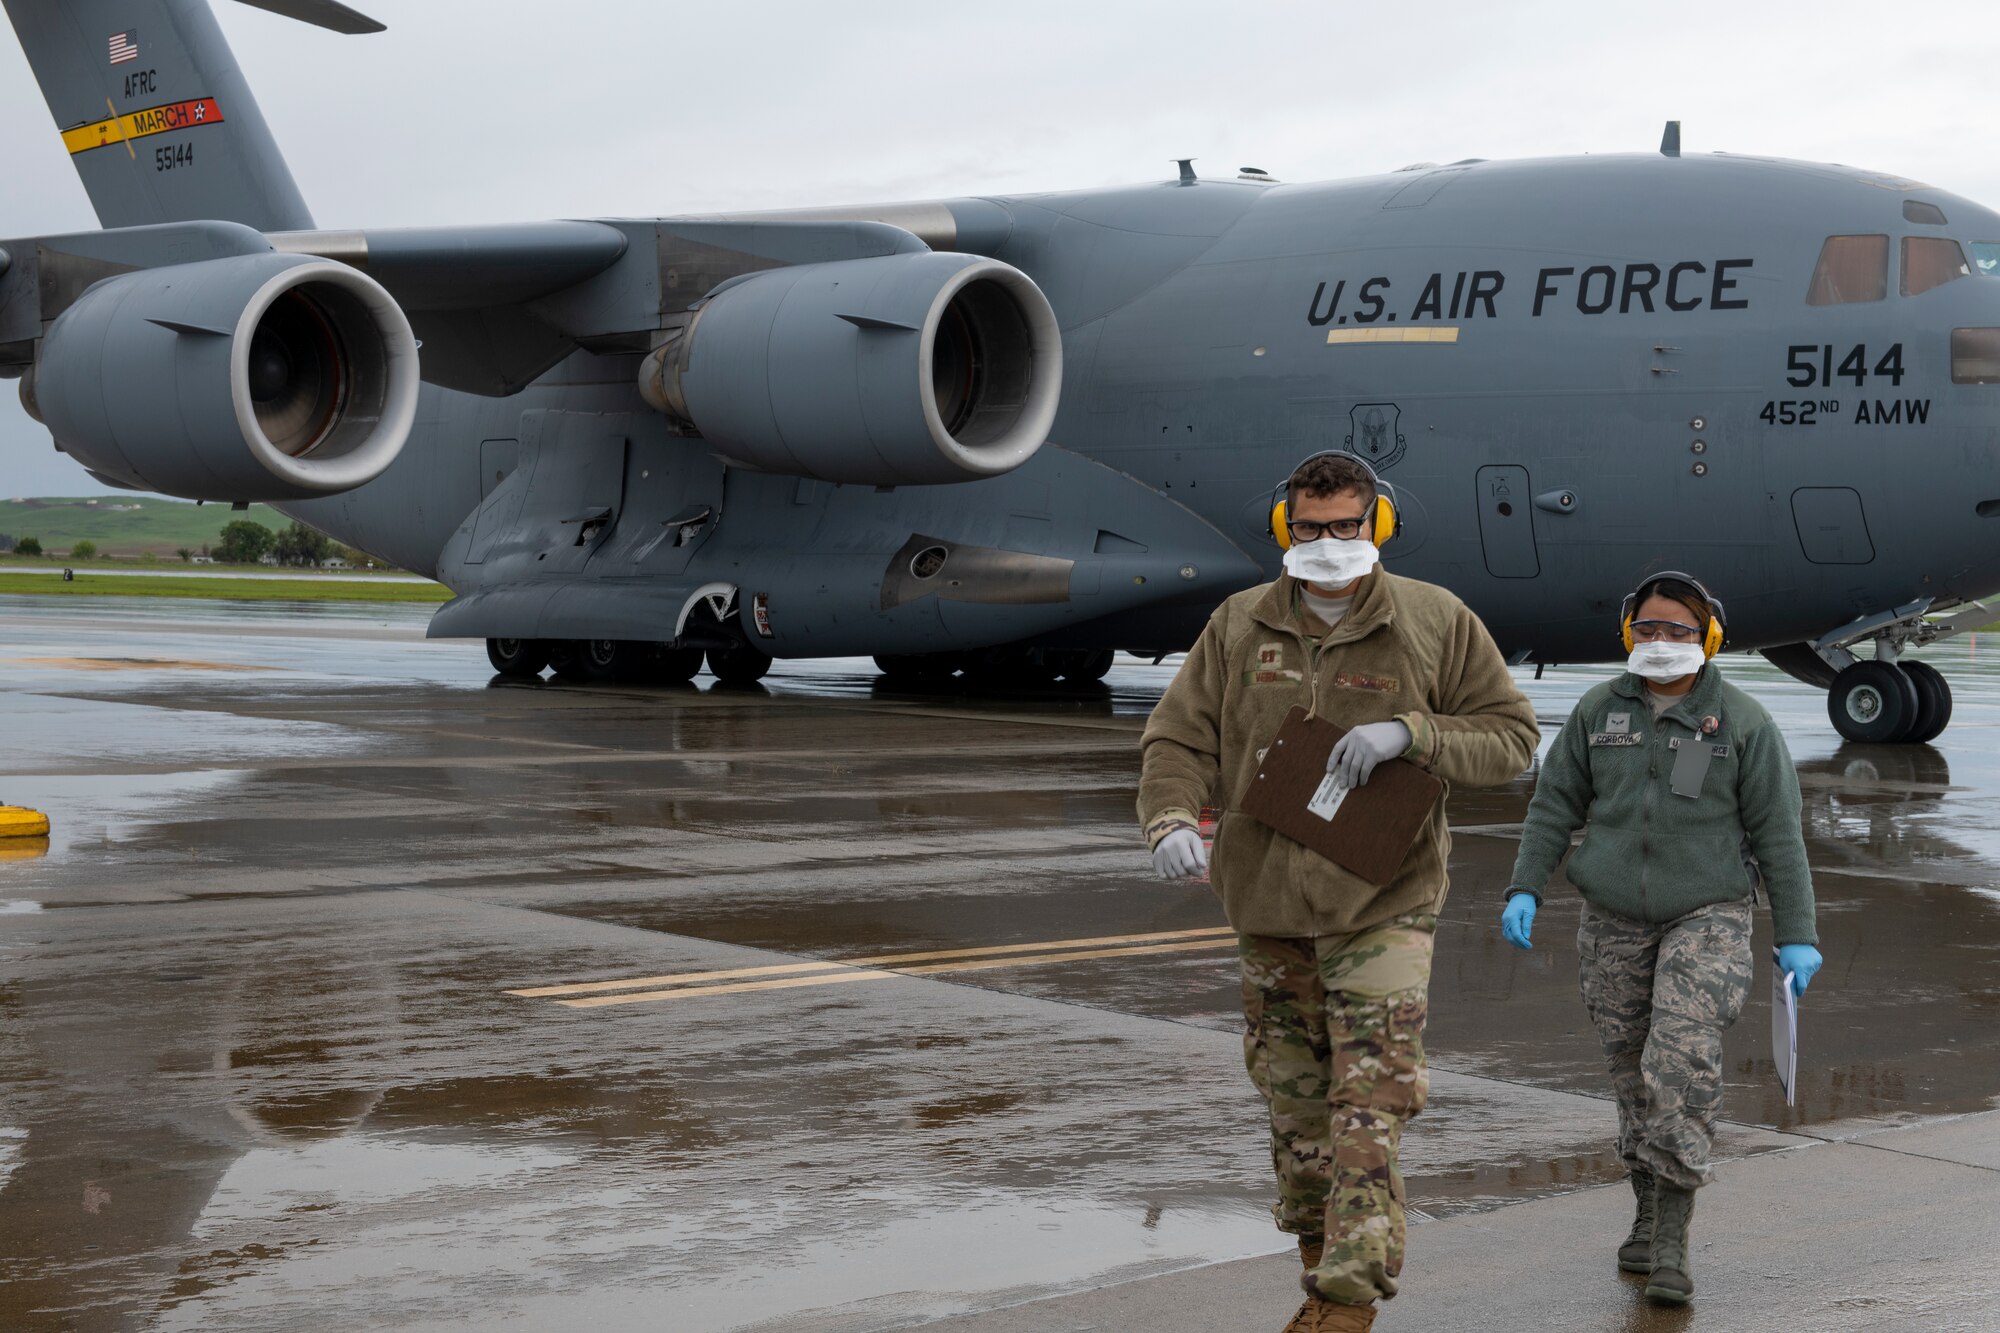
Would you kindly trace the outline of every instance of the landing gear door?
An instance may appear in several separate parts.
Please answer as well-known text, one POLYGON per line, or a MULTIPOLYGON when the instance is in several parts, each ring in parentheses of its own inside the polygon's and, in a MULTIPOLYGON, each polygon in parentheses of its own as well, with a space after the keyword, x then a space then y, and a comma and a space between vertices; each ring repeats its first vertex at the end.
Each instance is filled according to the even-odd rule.
POLYGON ((1517 466, 1488 466, 1478 469, 1476 477, 1480 534, 1487 571, 1496 578, 1533 578, 1539 574, 1539 561, 1533 525, 1533 507, 1528 470, 1517 466))

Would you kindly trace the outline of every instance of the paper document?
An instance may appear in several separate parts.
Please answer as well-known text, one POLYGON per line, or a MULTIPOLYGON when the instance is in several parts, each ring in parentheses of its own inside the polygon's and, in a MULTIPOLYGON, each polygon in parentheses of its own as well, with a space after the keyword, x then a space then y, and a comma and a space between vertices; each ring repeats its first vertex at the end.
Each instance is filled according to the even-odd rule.
POLYGON ((1334 775, 1328 774, 1320 784, 1307 806, 1308 810, 1322 820, 1331 821, 1351 790, 1334 775))
POLYGON ((1777 951, 1773 950, 1774 993, 1772 999, 1772 1053, 1778 1079, 1786 1095, 1787 1107, 1795 1105, 1798 1044, 1797 1039, 1797 1001, 1792 989, 1793 974, 1776 967, 1777 951))

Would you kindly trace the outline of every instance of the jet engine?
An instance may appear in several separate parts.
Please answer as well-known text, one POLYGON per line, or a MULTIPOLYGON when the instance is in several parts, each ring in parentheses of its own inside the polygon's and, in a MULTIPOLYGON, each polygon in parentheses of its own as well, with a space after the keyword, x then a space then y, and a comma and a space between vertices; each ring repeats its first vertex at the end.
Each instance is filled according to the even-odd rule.
POLYGON ((108 482, 192 499, 254 501, 309 498, 353 489, 381 474, 399 453, 414 421, 419 382, 417 345, 403 311, 376 281, 340 263, 272 252, 126 272, 91 285, 48 329, 21 393, 29 412, 49 427, 59 446, 108 482))
POLYGON ((999 475, 1019 466, 1040 449, 1054 420, 1060 391, 1061 339, 1053 310, 1031 278, 1001 262, 964 254, 921 252, 793 266, 736 277, 712 291, 678 337, 656 349, 642 365, 640 387, 649 404, 691 427, 724 459, 748 468, 836 482, 881 485, 963 482, 999 475))

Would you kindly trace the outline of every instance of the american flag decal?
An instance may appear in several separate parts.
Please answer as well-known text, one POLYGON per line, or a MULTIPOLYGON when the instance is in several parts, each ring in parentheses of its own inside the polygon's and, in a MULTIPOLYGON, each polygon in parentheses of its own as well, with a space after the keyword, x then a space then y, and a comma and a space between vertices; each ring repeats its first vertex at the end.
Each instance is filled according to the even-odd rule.
POLYGON ((136 31, 113 33, 109 38, 109 63, 113 65, 138 59, 140 53, 136 41, 136 31))

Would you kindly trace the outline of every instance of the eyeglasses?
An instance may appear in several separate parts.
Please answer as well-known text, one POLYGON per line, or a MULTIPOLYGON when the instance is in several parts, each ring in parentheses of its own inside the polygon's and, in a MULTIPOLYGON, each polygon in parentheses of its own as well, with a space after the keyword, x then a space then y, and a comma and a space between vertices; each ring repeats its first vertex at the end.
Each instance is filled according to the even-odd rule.
POLYGON ((1301 521, 1291 521, 1288 525, 1293 540, 1298 543, 1315 541, 1327 534, 1341 540, 1351 540, 1359 536, 1365 520, 1357 517, 1323 522, 1301 521))
POLYGON ((1648 620, 1634 622, 1631 626, 1632 638, 1638 642, 1664 642, 1687 644, 1696 642, 1701 631, 1696 627, 1673 621, 1648 620))

